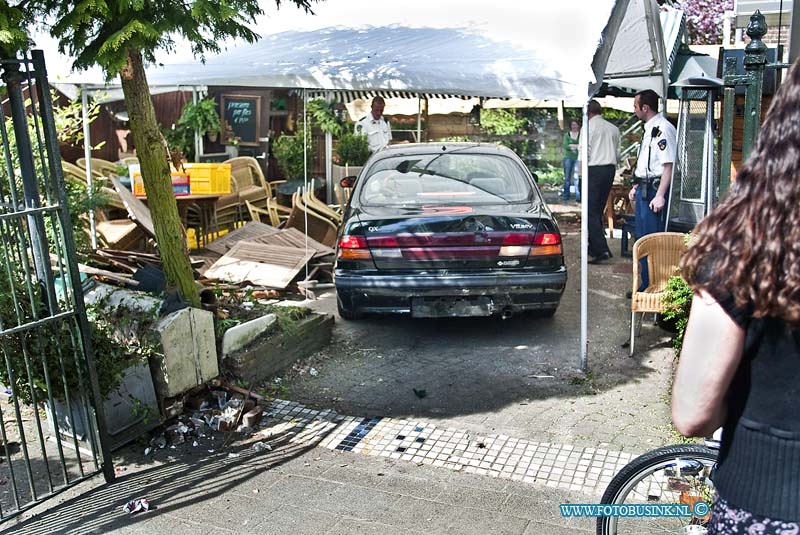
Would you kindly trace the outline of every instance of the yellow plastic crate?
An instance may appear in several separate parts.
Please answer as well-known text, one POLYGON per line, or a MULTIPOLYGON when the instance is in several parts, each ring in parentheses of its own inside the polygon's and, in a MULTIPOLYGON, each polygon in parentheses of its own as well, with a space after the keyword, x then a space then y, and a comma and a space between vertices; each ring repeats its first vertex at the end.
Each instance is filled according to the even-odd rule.
POLYGON ((183 166, 184 170, 189 177, 191 194, 227 194, 231 193, 231 165, 222 163, 185 163, 183 166))
MULTIPOLYGON (((183 174, 175 170, 174 169, 171 173, 173 186, 173 190, 176 195, 187 195, 189 192, 187 187, 189 182, 187 174, 183 174)), ((140 172, 134 172, 132 181, 133 189, 134 196, 146 196, 145 188, 142 176, 140 172)))

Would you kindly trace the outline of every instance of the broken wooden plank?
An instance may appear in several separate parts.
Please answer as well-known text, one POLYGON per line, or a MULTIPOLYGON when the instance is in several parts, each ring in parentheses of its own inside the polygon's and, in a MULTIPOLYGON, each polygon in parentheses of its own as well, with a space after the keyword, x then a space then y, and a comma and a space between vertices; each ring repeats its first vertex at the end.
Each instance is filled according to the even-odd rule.
POLYGON ((154 227, 149 209, 143 202, 135 197, 132 192, 122 185, 117 177, 111 175, 110 179, 115 189, 119 195, 129 215, 130 219, 137 223, 151 238, 156 238, 154 227))
POLYGON ((252 221, 239 228, 212 242, 205 248, 220 255, 226 254, 237 242, 244 240, 251 241, 257 241, 265 236, 271 235, 280 232, 274 227, 260 222, 252 221))
POLYGON ((314 251, 306 251, 290 247, 277 246, 245 241, 239 241, 229 251, 212 265, 204 274, 205 278, 222 280, 227 282, 242 283, 246 281, 272 288, 284 289, 314 255, 314 251))
POLYGON ((93 275, 134 287, 139 285, 139 282, 123 275, 113 272, 96 268, 79 263, 78 265, 79 271, 91 275, 93 275))
POLYGON ((281 230, 277 233, 259 240, 263 243, 293 247, 304 250, 306 246, 315 252, 314 256, 319 257, 334 253, 333 249, 317 241, 310 237, 306 239, 306 235, 301 231, 296 228, 287 228, 281 230))

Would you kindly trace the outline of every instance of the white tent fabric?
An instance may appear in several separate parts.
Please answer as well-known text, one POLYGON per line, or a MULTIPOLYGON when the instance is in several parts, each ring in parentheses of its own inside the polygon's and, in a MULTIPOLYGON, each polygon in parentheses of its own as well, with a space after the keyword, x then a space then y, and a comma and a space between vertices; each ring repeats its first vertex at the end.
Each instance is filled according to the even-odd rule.
MULTIPOLYGON (((501 2, 497 5, 513 4, 514 17, 491 17, 484 3, 473 14, 457 7, 460 16, 427 22, 427 26, 332 27, 267 35, 257 43, 237 45, 204 63, 169 63, 147 69, 150 86, 205 86, 214 85, 361 90, 389 90, 491 97, 555 99, 581 106, 591 86, 595 89, 603 78, 644 78, 647 85, 662 93, 666 55, 659 22, 659 9, 655 0, 561 0, 557 2, 501 2), (465 26, 470 15, 483 23, 465 26), (556 22, 568 21, 565 28, 556 22)), ((53 83, 91 84, 102 88, 105 82, 98 76, 78 73, 53 83)), ((108 100, 114 98, 110 86, 108 100)))
POLYGON ((661 9, 658 14, 660 25, 651 23, 653 13, 644 9, 645 5, 631 3, 621 26, 602 78, 610 85, 636 90, 652 89, 663 97, 667 86, 671 67, 680 45, 679 40, 684 26, 683 11, 668 7, 661 9), (657 50, 654 43, 663 43, 663 47, 657 50), (620 35, 628 37, 620 41, 620 35))

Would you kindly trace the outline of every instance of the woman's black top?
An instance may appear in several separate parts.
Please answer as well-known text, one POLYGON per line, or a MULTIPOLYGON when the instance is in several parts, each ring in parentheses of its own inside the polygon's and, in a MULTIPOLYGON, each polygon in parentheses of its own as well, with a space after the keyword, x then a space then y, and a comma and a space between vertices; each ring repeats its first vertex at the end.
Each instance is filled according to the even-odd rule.
POLYGON ((722 444, 718 465, 713 478, 720 495, 732 505, 773 519, 792 520, 800 519, 800 335, 781 320, 773 318, 753 318, 749 310, 736 307, 731 295, 724 294, 714 296, 731 318, 746 330, 743 356, 727 394, 728 414, 723 430, 722 444))

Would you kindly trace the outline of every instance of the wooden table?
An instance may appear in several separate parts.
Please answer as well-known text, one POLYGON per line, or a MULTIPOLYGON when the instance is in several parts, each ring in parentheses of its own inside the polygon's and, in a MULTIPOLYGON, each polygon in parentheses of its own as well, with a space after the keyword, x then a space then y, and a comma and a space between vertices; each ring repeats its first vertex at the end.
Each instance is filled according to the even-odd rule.
MULTIPOLYGON (((199 216, 198 225, 191 227, 196 229, 196 239, 199 246, 206 246, 206 236, 215 225, 216 217, 216 202, 223 194, 192 194, 188 195, 175 195, 179 216, 185 228, 189 228, 189 213, 192 208, 196 208, 199 216)), ((146 196, 136 197, 146 203, 147 200, 146 196)))

